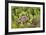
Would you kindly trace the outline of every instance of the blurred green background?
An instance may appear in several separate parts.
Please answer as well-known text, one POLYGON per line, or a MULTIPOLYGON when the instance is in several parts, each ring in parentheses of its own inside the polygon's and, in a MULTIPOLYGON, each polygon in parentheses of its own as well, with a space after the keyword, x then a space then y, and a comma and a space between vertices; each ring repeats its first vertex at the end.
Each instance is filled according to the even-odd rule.
POLYGON ((11 27, 14 28, 33 28, 40 27, 40 7, 23 7, 15 6, 11 6, 11 16, 12 18, 11 17, 12 21, 11 27), (29 19, 27 21, 23 22, 20 20, 19 21, 19 17, 21 19, 22 16, 27 16, 29 19))

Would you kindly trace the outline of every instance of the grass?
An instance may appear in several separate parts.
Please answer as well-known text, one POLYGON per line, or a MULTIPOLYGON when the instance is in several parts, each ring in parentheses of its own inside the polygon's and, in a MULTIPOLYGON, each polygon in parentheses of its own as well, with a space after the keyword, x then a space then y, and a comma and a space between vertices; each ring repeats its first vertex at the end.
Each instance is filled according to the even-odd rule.
POLYGON ((38 7, 23 7, 11 6, 11 10, 12 14, 11 12, 12 20, 12 22, 11 27, 14 28, 29 28, 40 27, 40 8, 38 7), (21 17, 23 16, 27 16, 29 19, 25 21, 26 20, 22 21, 18 19, 23 19, 21 17))

